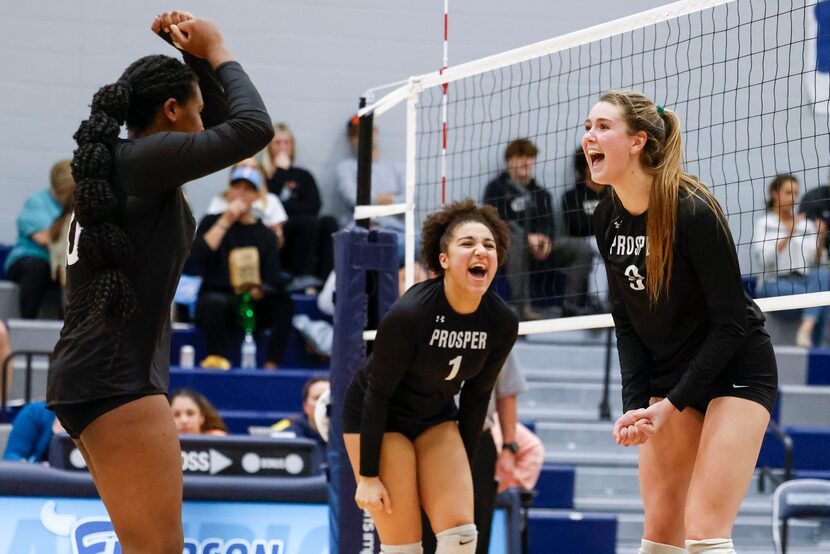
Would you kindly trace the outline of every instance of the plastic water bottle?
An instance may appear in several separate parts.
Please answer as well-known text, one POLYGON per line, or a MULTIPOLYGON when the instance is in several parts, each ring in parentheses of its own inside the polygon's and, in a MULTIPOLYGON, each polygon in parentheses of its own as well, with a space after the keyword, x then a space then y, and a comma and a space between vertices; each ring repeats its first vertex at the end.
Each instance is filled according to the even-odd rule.
POLYGON ((179 365, 182 369, 193 369, 195 362, 195 351, 193 346, 189 345, 183 345, 180 350, 180 354, 179 365))
POLYGON ((245 334, 241 349, 241 369, 255 369, 257 366, 257 346, 252 333, 249 332, 245 334))

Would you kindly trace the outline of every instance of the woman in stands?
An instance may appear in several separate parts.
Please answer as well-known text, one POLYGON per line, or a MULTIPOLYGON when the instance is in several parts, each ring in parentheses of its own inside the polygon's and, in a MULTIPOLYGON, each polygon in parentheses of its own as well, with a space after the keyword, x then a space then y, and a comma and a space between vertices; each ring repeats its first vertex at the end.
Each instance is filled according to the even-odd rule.
POLYGON ((183 48, 187 64, 163 55, 144 56, 129 66, 116 83, 103 86, 93 97, 90 117, 82 123, 74 137, 78 144, 72 163, 77 185, 67 261, 68 308, 65 324, 55 349, 46 400, 83 454, 125 554, 148 553, 181 554, 183 548, 181 459, 178 439, 166 393, 168 371, 171 300, 194 235, 194 220, 180 188, 182 184, 222 169, 257 152, 269 142, 273 131, 263 102, 241 66, 233 58, 214 24, 181 11, 156 16, 151 29, 183 48), (120 126, 126 122, 129 138, 119 139, 120 126))
POLYGON ((645 515, 641 553, 699 553, 734 553, 730 537, 735 518, 752 476, 777 391, 777 368, 763 316, 742 286, 736 251, 724 214, 709 190, 681 168, 682 141, 678 116, 636 92, 612 91, 603 95, 587 117, 582 143, 594 182, 612 186, 613 194, 600 202, 593 217, 596 240, 606 265, 621 366, 624 412, 614 426, 613 437, 620 446, 640 445, 639 472, 645 515))
MULTIPOLYGON (((767 212, 756 218, 752 242, 752 253, 754 261, 761 270, 757 288, 757 296, 762 297, 818 292, 830 289, 830 272, 820 264, 823 259, 826 230, 825 223, 820 218, 814 222, 795 212, 799 194, 799 181, 792 175, 782 174, 776 176, 770 183, 768 189, 767 212)), ((812 347, 815 336, 820 343, 827 312, 825 305, 801 309, 801 322, 795 338, 796 346, 812 347)))
POLYGON ((414 285, 394 304, 379 326, 372 355, 351 384, 344 402, 344 442, 357 479, 356 503, 360 508, 369 510, 378 531, 384 553, 421 554, 420 506, 424 507, 437 536, 437 554, 475 553, 477 538, 473 509, 473 489, 470 466, 482 430, 489 400, 499 372, 516 339, 518 327, 517 316, 488 288, 508 248, 510 232, 493 207, 477 207, 471 199, 449 205, 425 219, 422 236, 422 260, 438 277, 414 285), (461 390, 459 408, 453 398, 461 390))
POLYGON ((218 436, 228 435, 228 429, 215 407, 204 395, 190 388, 180 388, 170 394, 170 404, 178 434, 202 434, 218 436))

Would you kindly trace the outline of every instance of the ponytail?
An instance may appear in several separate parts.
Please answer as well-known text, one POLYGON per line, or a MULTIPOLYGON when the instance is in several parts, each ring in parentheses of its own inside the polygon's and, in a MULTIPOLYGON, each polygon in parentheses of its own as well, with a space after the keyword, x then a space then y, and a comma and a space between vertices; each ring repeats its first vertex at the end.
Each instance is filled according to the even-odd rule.
POLYGON ((109 323, 124 324, 132 314, 137 304, 134 289, 124 271, 132 255, 132 244, 119 223, 124 201, 118 199, 112 183, 113 152, 130 103, 131 86, 124 80, 104 86, 93 97, 90 117, 82 122, 74 136, 78 146, 73 155, 72 172, 77 184, 75 194, 75 220, 82 227, 78 247, 79 257, 96 275, 89 287, 79 292, 78 305, 72 306, 74 312, 83 314, 88 324, 105 317, 109 323))
POLYGON ((96 275, 87 286, 74 291, 69 318, 80 318, 79 326, 90 325, 103 318, 117 328, 123 327, 135 310, 137 302, 133 283, 125 272, 133 254, 133 246, 122 225, 122 218, 126 199, 124 193, 116 188, 113 181, 114 155, 122 125, 126 123, 129 129, 142 130, 149 126, 158 110, 169 97, 185 102, 192 93, 196 78, 192 71, 178 60, 161 55, 140 58, 128 68, 117 82, 103 86, 93 95, 90 117, 82 122, 73 137, 78 145, 71 162, 72 174, 77 184, 74 195, 74 218, 82 230, 77 248, 80 260, 96 275))

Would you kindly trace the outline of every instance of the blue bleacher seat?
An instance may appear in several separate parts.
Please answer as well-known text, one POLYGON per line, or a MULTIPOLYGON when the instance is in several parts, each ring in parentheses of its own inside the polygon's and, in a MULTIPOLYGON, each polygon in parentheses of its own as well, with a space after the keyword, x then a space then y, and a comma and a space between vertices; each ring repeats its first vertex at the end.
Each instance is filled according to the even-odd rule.
POLYGON ((616 550, 617 518, 614 514, 587 513, 563 511, 531 510, 529 521, 529 545, 528 554, 573 554, 580 553, 603 554, 615 554, 616 550))
MULTIPOLYGON (((811 470, 830 471, 830 429, 792 426, 783 429, 793 439, 793 468, 797 470, 811 470)), ((767 431, 757 463, 758 467, 765 467, 780 468, 784 466, 784 448, 771 432, 767 431)))
POLYGON ((807 383, 811 385, 830 385, 830 349, 826 348, 812 348, 809 353, 807 369, 807 383))
POLYGON ((573 508, 575 477, 575 468, 571 466, 561 466, 549 464, 544 464, 536 487, 537 495, 533 498, 532 508, 548 508, 569 509, 573 508))
POLYGON ((299 370, 279 370, 275 372, 268 372, 257 370, 232 370, 228 371, 195 369, 185 370, 175 367, 170 370, 170 391, 182 387, 190 387, 204 394, 218 410, 249 410, 261 412, 299 412, 302 408, 302 387, 310 376, 310 372, 299 370))
POLYGON ((262 411, 238 409, 236 410, 219 410, 219 414, 232 434, 247 434, 249 427, 268 427, 281 420, 292 416, 297 412, 279 411, 262 411))
POLYGON ((12 251, 13 245, 4 244, 0 244, 0 280, 5 279, 5 262, 9 253, 12 251))

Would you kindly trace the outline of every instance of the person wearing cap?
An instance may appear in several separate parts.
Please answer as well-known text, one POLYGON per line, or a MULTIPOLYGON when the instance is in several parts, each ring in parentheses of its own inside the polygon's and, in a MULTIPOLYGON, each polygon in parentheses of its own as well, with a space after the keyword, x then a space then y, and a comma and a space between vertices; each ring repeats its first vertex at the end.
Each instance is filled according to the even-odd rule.
POLYGON ((257 202, 261 202, 262 177, 258 169, 242 166, 232 170, 229 187, 223 196, 227 206, 222 213, 207 214, 199 224, 188 265, 203 278, 196 305, 196 324, 204 333, 207 356, 201 363, 202 367, 229 369, 232 354, 239 351, 242 335, 240 311, 242 293, 249 293, 253 307, 257 332, 270 329, 264 368, 276 369, 280 363, 291 327, 294 306, 281 275, 280 256, 276 234, 260 218, 256 210, 257 202))
MULTIPOLYGON (((267 188, 262 186, 264 180, 262 172, 256 159, 251 157, 236 164, 231 168, 229 182, 236 180, 247 180, 259 190, 259 197, 252 205, 252 213, 274 232, 277 238, 278 245, 282 250, 284 243, 284 226, 288 219, 286 209, 277 195, 269 192, 267 188)), ((228 210, 227 190, 212 198, 206 212, 208 214, 220 214, 228 210)))

